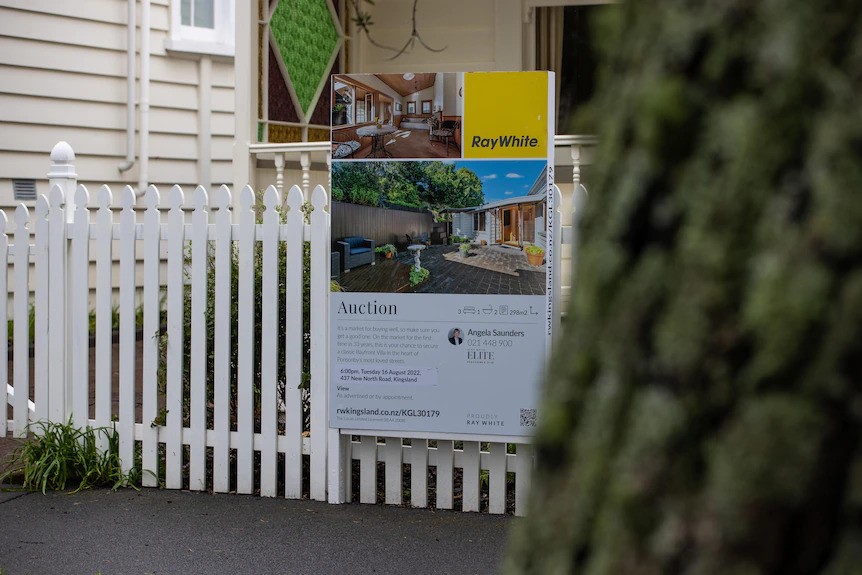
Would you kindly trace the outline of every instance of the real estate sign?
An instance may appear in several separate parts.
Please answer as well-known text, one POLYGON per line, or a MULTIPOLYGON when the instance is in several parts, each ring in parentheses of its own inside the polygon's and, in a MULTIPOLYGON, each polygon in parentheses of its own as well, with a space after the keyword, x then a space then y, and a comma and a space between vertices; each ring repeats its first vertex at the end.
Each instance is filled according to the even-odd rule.
POLYGON ((537 420, 539 387, 544 373, 551 337, 554 236, 553 151, 554 102, 553 75, 546 72, 488 73, 343 75, 333 76, 332 107, 333 112, 332 219, 333 262, 340 290, 331 292, 330 390, 329 417, 331 427, 352 430, 518 436, 532 435, 537 420))

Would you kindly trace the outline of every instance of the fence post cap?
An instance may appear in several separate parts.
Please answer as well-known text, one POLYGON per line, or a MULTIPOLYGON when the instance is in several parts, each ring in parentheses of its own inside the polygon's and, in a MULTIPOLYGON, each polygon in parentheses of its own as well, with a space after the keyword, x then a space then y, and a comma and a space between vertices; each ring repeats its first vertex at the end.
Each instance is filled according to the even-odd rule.
POLYGON ((66 141, 59 141, 53 148, 50 155, 51 160, 56 163, 68 163, 74 161, 75 155, 71 146, 66 141))
MULTIPOLYGON (((51 160, 51 165, 47 176, 49 180, 54 180, 58 179, 65 180, 77 180, 74 163, 75 155, 71 146, 66 141, 60 141, 53 148, 50 156, 51 160)), ((72 192, 73 187, 67 191, 72 192)), ((70 192, 69 197, 72 200, 70 192)))

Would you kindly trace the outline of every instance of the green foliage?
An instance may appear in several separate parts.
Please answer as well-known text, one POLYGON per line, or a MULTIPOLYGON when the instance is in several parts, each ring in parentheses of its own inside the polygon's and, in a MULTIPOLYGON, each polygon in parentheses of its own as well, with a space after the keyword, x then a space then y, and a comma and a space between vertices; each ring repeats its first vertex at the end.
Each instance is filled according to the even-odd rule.
POLYGON ((465 242, 466 243, 461 243, 459 246, 459 250, 462 256, 463 255, 467 255, 469 251, 471 246, 470 244, 465 242))
MULTIPOLYGON (((184 291, 184 305, 183 348, 185 357, 190 357, 192 322, 204 321, 207 344, 206 395, 210 406, 214 395, 215 331, 215 254, 208 250, 206 286, 207 299, 203 318, 195 318, 192 313, 192 288, 187 281, 184 291)), ((263 252, 256 242, 253 260, 253 331, 252 384, 255 397, 259 398, 261 387, 261 352, 262 348, 263 292, 261 288, 263 277, 263 252)), ((305 241, 303 248, 303 362, 299 387, 303 390, 304 424, 307 428, 309 415, 308 392, 310 381, 310 243, 305 241)), ((277 294, 279 305, 277 312, 279 327, 287 324, 286 291, 288 283, 286 275, 287 245, 280 242, 278 248, 278 263, 277 294)), ((239 254, 236 248, 231 251, 230 329, 232 334, 237 334, 239 315, 239 254)), ((283 397, 286 383, 284 379, 286 357, 285 352, 285 331, 279 328, 276 342, 277 356, 277 392, 279 397, 283 397)), ((235 402, 237 398, 239 351, 239 340, 232 336, 230 343, 230 401, 235 402)), ((158 374, 161 393, 166 393, 166 358, 168 341, 166 333, 156 334, 159 339, 160 363, 158 374)), ((188 423, 191 367, 186 360, 183 364, 183 419, 188 423)), ((185 272, 188 276, 191 272, 191 249, 186 252, 185 272)), ((255 209, 259 223, 262 220, 263 210, 260 196, 255 209)), ((342 291, 341 286, 332 280, 329 291, 342 291)), ((154 424, 164 424, 166 413, 160 413, 154 424)), ((278 216, 283 220, 284 214, 278 216)))
POLYGON ((454 245, 455 244, 460 244, 465 243, 470 241, 469 237, 452 234, 450 237, 450 243, 454 245))
POLYGON ((388 253, 394 255, 398 252, 394 245, 390 244, 385 244, 375 248, 375 252, 384 256, 388 253))
POLYGON ((416 268, 411 266, 409 274, 409 281, 411 288, 421 283, 427 279, 430 275, 430 271, 425 268, 421 268, 421 267, 417 270, 416 268))
POLYGON ((524 247, 524 252, 531 255, 544 255, 545 251, 542 247, 533 244, 529 244, 524 247))
POLYGON ((349 202, 361 205, 373 206, 378 206, 379 200, 379 194, 376 189, 368 187, 357 187, 350 190, 349 198, 349 202))
POLYGON ((358 204, 376 206, 387 203, 412 207, 422 207, 437 211, 444 207, 471 207, 484 203, 481 181, 475 173, 466 168, 455 169, 454 164, 424 161, 420 162, 339 162, 332 166, 332 189, 333 199, 358 204))
POLYGON ((599 127, 593 189, 581 220, 574 286, 567 324, 546 384, 536 443, 538 458, 529 516, 512 538, 508 572, 608 574, 612 573, 833 574, 862 572, 862 426, 860 420, 862 369, 862 225, 862 112, 858 100, 862 89, 862 4, 846 1, 824 4, 790 0, 779 2, 619 3, 602 23, 603 65, 594 108, 599 127))
POLYGON ((109 487, 115 490, 121 487, 136 487, 140 480, 139 466, 132 466, 132 472, 123 473, 119 456, 119 436, 115 429, 107 427, 77 429, 70 419, 67 423, 39 422, 31 425, 35 432, 34 436, 12 454, 13 461, 10 469, 0 477, 0 482, 12 476, 22 475, 24 488, 35 491, 62 490, 74 488, 73 492, 94 487, 109 487), (98 438, 106 439, 108 447, 103 451, 98 448, 98 438))
MULTIPOLYGON (((28 335, 30 344, 34 343, 35 329, 35 309, 31 304, 28 314, 28 335)), ((7 322, 7 335, 8 341, 12 346, 14 343, 14 320, 10 318, 7 322)))
MULTIPOLYGON (((35 308, 31 305, 28 313, 29 333, 29 343, 32 345, 34 341, 35 329, 35 308)), ((90 310, 88 317, 88 331, 91 336, 96 334, 96 314, 95 310, 90 310)), ((119 330, 119 306, 113 306, 111 312, 111 330, 119 330)), ((135 313, 136 327, 140 329, 143 325, 143 306, 141 305, 136 308, 135 313)), ((14 343, 14 320, 9 319, 7 323, 7 334, 10 345, 14 343)))

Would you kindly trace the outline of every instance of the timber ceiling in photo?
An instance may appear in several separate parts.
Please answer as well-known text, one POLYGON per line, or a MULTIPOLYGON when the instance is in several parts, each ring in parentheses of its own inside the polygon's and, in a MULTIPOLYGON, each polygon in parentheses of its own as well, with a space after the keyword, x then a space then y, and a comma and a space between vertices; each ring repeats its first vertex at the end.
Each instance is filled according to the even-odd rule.
POLYGON ((408 73, 404 74, 378 74, 377 77, 386 84, 395 90, 402 97, 419 92, 434 85, 436 74, 432 73, 423 73, 417 74, 408 73))

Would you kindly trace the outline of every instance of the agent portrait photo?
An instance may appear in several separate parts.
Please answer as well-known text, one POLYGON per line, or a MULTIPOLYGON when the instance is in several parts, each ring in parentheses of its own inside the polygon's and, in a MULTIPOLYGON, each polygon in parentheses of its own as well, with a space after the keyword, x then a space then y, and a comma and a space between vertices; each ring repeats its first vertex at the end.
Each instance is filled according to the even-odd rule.
POLYGON ((453 345, 459 345, 463 342, 460 329, 456 327, 450 330, 448 340, 453 345))

